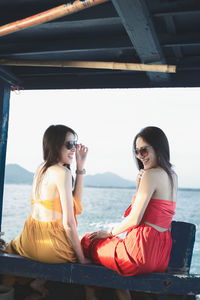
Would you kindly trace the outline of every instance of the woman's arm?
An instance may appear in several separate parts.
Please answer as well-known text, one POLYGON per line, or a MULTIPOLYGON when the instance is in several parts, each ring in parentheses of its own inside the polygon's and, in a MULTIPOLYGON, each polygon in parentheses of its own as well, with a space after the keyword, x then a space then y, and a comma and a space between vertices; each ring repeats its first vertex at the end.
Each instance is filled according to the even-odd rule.
POLYGON ((156 177, 155 173, 152 169, 150 170, 145 170, 141 178, 136 197, 135 201, 133 205, 130 213, 123 221, 112 228, 111 232, 100 231, 100 232, 93 233, 89 236, 92 240, 98 238, 105 238, 113 235, 117 235, 126 231, 130 228, 139 225, 141 221, 148 204, 153 194, 156 189, 156 177))
POLYGON ((82 200, 83 184, 83 174, 79 174, 79 172, 82 172, 84 168, 84 166, 88 151, 88 148, 80 144, 78 144, 76 148, 76 164, 77 172, 75 181, 75 185, 73 193, 74 196, 80 201, 82 200))
POLYGON ((56 182, 60 196, 63 213, 63 225, 65 230, 71 239, 73 248, 77 256, 79 262, 82 263, 87 263, 90 261, 85 258, 81 247, 80 240, 78 234, 74 217, 73 205, 72 192, 72 178, 70 170, 60 167, 59 170, 56 175, 56 182))
POLYGON ((140 169, 140 170, 137 176, 136 181, 137 186, 136 187, 136 191, 138 191, 141 179, 144 173, 144 169, 140 169))

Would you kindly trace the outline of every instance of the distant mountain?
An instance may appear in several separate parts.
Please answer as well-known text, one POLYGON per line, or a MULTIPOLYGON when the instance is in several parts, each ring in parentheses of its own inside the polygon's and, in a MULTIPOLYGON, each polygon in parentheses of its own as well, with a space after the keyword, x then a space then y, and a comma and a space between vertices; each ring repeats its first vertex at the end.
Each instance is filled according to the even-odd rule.
MULTIPOLYGON (((132 188, 136 186, 135 182, 130 181, 123 178, 113 173, 108 172, 106 173, 99 174, 93 175, 89 175, 85 176, 84 181, 84 186, 87 187, 107 187, 132 188)), ((5 170, 5 183, 8 184, 32 184, 34 174, 33 173, 28 171, 20 166, 16 164, 7 164, 5 170)))
POLYGON ((28 171, 20 166, 16 164, 7 164, 5 168, 5 183, 8 184, 32 184, 34 174, 28 171))
POLYGON ((136 186, 136 183, 125 179, 115 174, 110 172, 106 172, 106 173, 91 175, 89 175, 85 176, 84 181, 84 186, 89 187, 105 187, 128 188, 132 188, 136 186))
MULTIPOLYGON (((84 186, 87 187, 103 187, 107 188, 111 187, 118 188, 135 188, 136 186, 136 182, 127 180, 115 174, 110 172, 100 174, 90 175, 85 176, 84 181, 84 186)), ((5 183, 8 184, 32 184, 34 174, 33 173, 28 171, 20 166, 16 164, 7 164, 5 170, 5 183)), ((177 189, 182 190, 189 190, 187 191, 193 190, 200 191, 200 189, 198 188, 192 188, 180 187, 177 189)))

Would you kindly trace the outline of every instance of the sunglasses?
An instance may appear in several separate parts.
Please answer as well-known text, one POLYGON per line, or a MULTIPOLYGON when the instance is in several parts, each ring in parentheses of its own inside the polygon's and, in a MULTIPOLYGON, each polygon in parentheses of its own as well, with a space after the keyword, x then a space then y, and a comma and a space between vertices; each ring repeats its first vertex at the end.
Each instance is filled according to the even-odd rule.
POLYGON ((76 147, 77 143, 77 141, 68 141, 64 144, 65 146, 68 150, 69 150, 73 148, 74 147, 76 147))
POLYGON ((139 154, 143 157, 146 157, 148 155, 149 151, 147 151, 153 147, 151 146, 147 146, 139 149, 136 149, 134 152, 137 157, 139 154))

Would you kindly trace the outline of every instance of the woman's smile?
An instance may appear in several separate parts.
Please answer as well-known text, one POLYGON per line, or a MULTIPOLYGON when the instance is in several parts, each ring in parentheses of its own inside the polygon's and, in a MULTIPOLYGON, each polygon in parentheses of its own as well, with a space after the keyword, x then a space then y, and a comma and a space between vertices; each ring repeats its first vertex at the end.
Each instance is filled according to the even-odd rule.
POLYGON ((68 156, 69 159, 73 160, 74 154, 75 153, 70 153, 68 156))
POLYGON ((144 155, 140 150, 138 153, 137 158, 143 163, 144 169, 148 169, 157 167, 157 159, 156 154, 153 148, 151 147, 147 151, 146 148, 150 146, 143 138, 139 137, 138 137, 136 141, 136 149, 144 149, 146 150, 146 151, 144 155))

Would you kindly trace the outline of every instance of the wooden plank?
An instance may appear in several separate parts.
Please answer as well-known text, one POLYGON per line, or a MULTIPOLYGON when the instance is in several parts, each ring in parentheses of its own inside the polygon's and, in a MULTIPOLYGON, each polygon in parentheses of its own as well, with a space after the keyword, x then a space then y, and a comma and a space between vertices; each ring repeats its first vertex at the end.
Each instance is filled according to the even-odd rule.
POLYGON ((93 36, 86 36, 79 39, 75 38, 71 38, 70 41, 61 39, 53 43, 53 40, 47 41, 42 40, 38 43, 35 43, 29 40, 13 43, 0 43, 0 49, 1 57, 5 56, 10 57, 13 55, 19 53, 24 59, 26 54, 28 54, 31 60, 31 54, 43 53, 45 55, 48 51, 50 54, 56 53, 60 51, 60 54, 65 53, 69 51, 74 51, 74 55, 73 59, 76 59, 76 53, 79 53, 79 51, 86 51, 90 54, 93 50, 98 50, 105 51, 110 48, 117 48, 119 53, 123 48, 128 48, 132 49, 133 56, 135 52, 130 41, 128 37, 121 32, 117 32, 112 34, 106 32, 102 35, 97 34, 93 36))
POLYGON ((183 222, 179 222, 173 221, 172 224, 172 237, 173 241, 168 270, 171 273, 186 274, 189 272, 190 268, 193 250, 195 239, 196 227, 194 224, 183 222))
MULTIPOLYGON (((199 33, 191 32, 189 33, 184 33, 176 35, 164 34, 159 35, 160 42, 162 46, 163 47, 167 48, 168 47, 189 47, 187 46, 199 47, 200 43, 200 40, 199 33)), ((198 54, 196 55, 199 55, 199 53, 197 49, 198 54)), ((186 56, 185 58, 187 58, 186 56)))
MULTIPOLYGON (((124 1, 118 0, 112 0, 113 4, 121 18, 122 22, 133 45, 142 63, 152 63, 165 64, 166 62, 155 30, 148 9, 144 0, 128 0, 124 1)), ((153 74, 148 72, 147 74, 151 81, 167 81, 171 78, 169 74, 153 74)))
POLYGON ((182 16, 186 16, 190 15, 195 16, 200 16, 200 10, 197 8, 196 10, 192 10, 180 11, 182 10, 178 11, 171 11, 156 13, 153 14, 153 17, 167 17, 182 16))
POLYGON ((89 265, 73 264, 69 263, 63 264, 47 264, 31 260, 16 255, 0 254, 0 274, 16 275, 34 278, 40 278, 48 280, 87 285, 92 285, 111 288, 122 288, 140 292, 141 291, 148 293, 180 295, 192 294, 196 294, 200 293, 200 275, 183 275, 163 273, 154 273, 146 275, 125 277, 126 276, 121 276, 115 272, 101 266, 89 265))
POLYGON ((10 90, 10 88, 8 84, 1 80, 0 81, 0 232, 1 230, 2 212, 3 200, 4 182, 5 162, 6 158, 7 138, 8 127, 9 113, 10 90))
POLYGON ((191 1, 185 0, 179 0, 167 1, 155 0, 151 0, 150 6, 151 8, 151 12, 154 13, 164 13, 178 11, 189 11, 195 10, 198 8, 199 4, 199 0, 189 0, 191 1))
POLYGON ((87 60, 89 56, 91 60, 95 60, 102 61, 106 60, 107 61, 113 60, 114 57, 116 61, 117 60, 120 60, 122 55, 129 58, 126 59, 126 61, 133 61, 134 55, 133 57, 132 47, 125 47, 121 46, 123 47, 113 47, 103 48, 99 47, 90 49, 77 49, 79 50, 71 49, 59 49, 61 50, 51 49, 43 51, 37 51, 22 53, 14 53, 14 52, 10 54, 6 53, 1 55, 1 58, 18 59, 34 59, 38 60, 39 59, 44 61, 49 58, 51 59, 60 60, 61 56, 63 60, 72 60, 76 57, 76 60, 87 60))
POLYGON ((172 234, 173 242, 168 271, 177 272, 177 274, 169 273, 154 273, 138 276, 129 276, 131 277, 121 276, 115 272, 102 266, 74 264, 69 263, 61 264, 47 264, 32 260, 16 255, 12 255, 0 253, 0 274, 4 274, 28 277, 33 278, 38 278, 55 281, 85 285, 91 285, 103 287, 128 289, 133 291, 166 295, 170 295, 171 299, 182 299, 177 295, 195 295, 200 293, 200 275, 190 274, 191 275, 186 274, 189 270, 190 266, 195 234, 195 225, 189 223, 172 221, 172 234))
POLYGON ((39 60, 18 60, 0 59, 0 65, 17 66, 40 67, 50 67, 75 68, 98 69, 120 70, 131 71, 137 71, 160 72, 175 73, 176 71, 176 66, 172 65, 162 65, 154 64, 147 65, 149 64, 127 63, 122 63, 111 61, 112 62, 100 61, 77 61, 45 60, 47 61, 39 60))
POLYGON ((179 87, 200 87, 200 71, 192 69, 192 71, 187 70, 187 68, 179 73, 179 67, 176 74, 171 74, 171 81, 167 82, 154 82, 150 81, 145 72, 137 72, 131 71, 127 73, 126 71, 105 71, 100 70, 97 72, 93 70, 88 71, 87 68, 84 72, 80 72, 80 69, 72 69, 69 75, 69 71, 53 68, 45 69, 41 68, 17 67, 12 69, 16 74, 20 74, 22 89, 30 90, 35 89, 39 90, 42 89, 89 89, 110 88, 148 88, 179 87))
POLYGON ((89 19, 84 19, 73 21, 61 21, 63 22, 54 21, 47 23, 37 25, 37 28, 33 27, 27 28, 24 32, 23 30, 18 32, 13 35, 9 35, 1 38, 2 43, 11 43, 19 41, 24 41, 24 43, 27 39, 30 41, 34 41, 38 42, 39 40, 43 41, 44 39, 53 40, 63 39, 63 34, 66 38, 72 37, 76 37, 80 38, 84 33, 84 37, 94 34, 95 35, 100 32, 102 33, 106 31, 113 33, 117 31, 125 31, 123 26, 119 17, 103 17, 105 18, 89 19))

